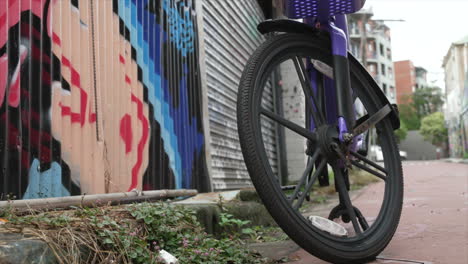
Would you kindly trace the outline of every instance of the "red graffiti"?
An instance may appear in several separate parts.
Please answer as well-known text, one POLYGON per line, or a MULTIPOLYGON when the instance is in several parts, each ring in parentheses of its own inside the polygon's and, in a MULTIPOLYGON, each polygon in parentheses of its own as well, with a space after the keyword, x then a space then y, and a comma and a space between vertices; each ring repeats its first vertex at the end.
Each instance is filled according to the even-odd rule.
MULTIPOLYGON (((8 128, 8 136, 7 141, 10 146, 15 146, 19 149, 23 148, 22 149, 22 162, 24 167, 28 168, 30 163, 29 162, 29 157, 30 151, 36 151, 40 154, 39 158, 42 163, 47 163, 52 161, 52 151, 50 147, 52 141, 52 137, 50 134, 43 131, 41 132, 28 122, 24 122, 23 125, 24 125, 23 129, 27 129, 29 134, 29 145, 37 147, 37 149, 24 148, 20 131, 16 124, 11 120, 7 123, 5 115, 0 115, 0 122, 3 124, 7 124, 8 128)), ((28 120, 33 124, 37 124, 40 123, 40 116, 36 113, 28 111, 22 110, 23 119, 28 120)))
POLYGON ((0 175, 3 180, 8 176, 7 187, 20 198, 26 190, 31 163, 35 159, 39 160, 40 166, 32 169, 43 171, 50 169, 52 162, 58 162, 62 168, 61 177, 64 186, 73 194, 79 194, 79 187, 71 180, 69 167, 61 157, 61 144, 52 136, 50 115, 51 103, 50 99, 53 81, 60 83, 62 76, 61 72, 62 66, 58 63, 59 59, 52 51, 51 43, 57 44, 58 36, 52 36, 52 5, 58 0, 0 0, 0 63, 0 106, 9 104, 10 108, 1 107, 0 120, 0 126, 6 128, 0 139, 4 144, 8 154, 0 162, 0 166, 6 166, 8 171, 7 175, 0 175), (15 164, 9 167, 5 164, 15 164), (47 15, 47 21, 43 20, 47 15), (21 187, 16 189, 15 185, 21 187))
POLYGON ((41 40, 41 34, 38 30, 27 23, 21 23, 20 26, 21 35, 26 38, 31 39, 41 40), (31 36, 32 38, 29 37, 31 36))
MULTIPOLYGON (((137 160, 135 164, 132 169, 132 177, 131 184, 128 190, 130 191, 136 188, 138 183, 138 173, 142 165, 143 161, 143 156, 144 148, 148 140, 149 134, 149 121, 146 117, 143 112, 143 102, 137 97, 132 93, 131 97, 131 101, 137 104, 137 114, 138 118, 142 125, 142 135, 138 143, 137 150, 137 160)), ((131 115, 125 114, 121 121, 120 130, 121 136, 126 145, 126 155, 131 151, 132 143, 131 115)), ((131 86, 132 81, 128 75, 125 75, 125 82, 131 86)), ((120 63, 125 64, 125 58, 121 55, 119 55, 119 59, 120 63)))
POLYGON ((80 91, 80 113, 72 112, 70 106, 63 106, 60 102, 60 106, 62 109, 62 116, 67 116, 67 115, 71 116, 72 123, 80 123, 82 127, 85 121, 85 117, 87 102, 87 98, 88 96, 86 92, 81 88, 80 83, 80 76, 76 69, 72 66, 70 61, 64 56, 62 56, 62 65, 70 69, 71 75, 71 84, 76 86, 80 91))
POLYGON ((1 0, 0 3, 0 48, 7 42, 8 36, 7 32, 10 27, 17 24, 20 20, 21 12, 30 10, 33 14, 42 19, 43 15, 44 6, 46 2, 45 0, 32 0, 28 1, 12 0, 8 0, 7 6, 5 5, 5 1, 1 0))
MULTIPOLYGON (((74 68, 69 59, 62 55, 62 65, 70 69, 71 75, 71 84, 75 86, 79 89, 80 93, 80 113, 72 112, 70 106, 65 106, 60 103, 59 104, 62 110, 62 116, 71 116, 71 123, 80 123, 83 128, 86 120, 86 111, 88 100, 88 95, 86 91, 81 87, 80 75, 76 69, 74 68)), ((52 36, 53 42, 57 45, 61 46, 61 40, 57 34, 53 33, 52 36)), ((96 113, 91 113, 90 110, 89 118, 89 122, 92 123, 96 122, 96 113)))
POLYGON ((96 122, 97 116, 97 114, 95 113, 90 113, 89 118, 89 122, 92 123, 96 122))
POLYGON ((128 75, 125 75, 125 82, 130 85, 131 85, 131 80, 128 75))
MULTIPOLYGON (((80 93, 80 112, 72 112, 70 106, 65 106, 61 103, 58 103, 62 110, 62 116, 71 116, 71 123, 79 123, 84 126, 86 119, 86 111, 88 100, 88 95, 86 91, 81 87, 80 76, 78 72, 73 66, 68 58, 63 55, 61 61, 63 66, 69 68, 71 73, 71 84, 75 86, 79 89, 80 93)), ((90 118, 89 122, 92 123, 96 121, 96 113, 91 113, 89 117, 90 118)), ((55 44, 61 43, 60 39, 57 35, 55 44)))
POLYGON ((129 192, 137 187, 138 177, 138 172, 142 166, 143 160, 143 156, 144 148, 148 140, 149 132, 148 133, 149 127, 149 122, 143 112, 143 102, 132 93, 132 102, 135 102, 137 105, 137 112, 138 118, 142 125, 142 136, 138 144, 137 161, 135 165, 132 169, 132 182, 130 187, 128 190, 129 192))
POLYGON ((53 31, 52 38, 53 42, 59 46, 61 46, 61 40, 58 35, 54 32, 53 31))
POLYGON ((8 58, 6 54, 1 57, 0 58, 0 106, 3 105, 3 101, 4 99, 7 82, 8 68, 8 58))
POLYGON ((132 148, 132 135, 131 117, 128 113, 121 119, 120 124, 120 133, 121 137, 125 144, 125 150, 126 154, 130 153, 132 148))
POLYGON ((18 64, 15 69, 10 80, 9 84, 7 83, 8 73, 8 59, 6 55, 0 57, 0 75, 1 73, 0 82, 0 106, 2 105, 5 97, 5 92, 8 85, 9 88, 8 103, 11 107, 18 108, 20 101, 20 88, 21 70, 21 66, 28 54, 27 48, 22 45, 20 47, 20 58, 18 64))
POLYGON ((42 71, 42 83, 50 86, 52 83, 52 81, 50 73, 46 71, 42 71))

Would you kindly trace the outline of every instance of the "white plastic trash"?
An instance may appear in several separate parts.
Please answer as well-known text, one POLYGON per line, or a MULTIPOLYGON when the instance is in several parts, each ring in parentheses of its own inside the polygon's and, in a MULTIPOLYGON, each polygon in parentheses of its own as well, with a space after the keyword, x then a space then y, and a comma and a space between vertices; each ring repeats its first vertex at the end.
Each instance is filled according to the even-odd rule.
POLYGON ((179 264, 178 259, 168 252, 164 250, 160 250, 160 254, 159 256, 163 259, 166 264, 179 264))
POLYGON ((324 231, 336 236, 347 236, 348 234, 347 230, 342 226, 339 224, 326 218, 325 218, 318 216, 309 216, 309 218, 308 218, 312 225, 323 231, 324 231))

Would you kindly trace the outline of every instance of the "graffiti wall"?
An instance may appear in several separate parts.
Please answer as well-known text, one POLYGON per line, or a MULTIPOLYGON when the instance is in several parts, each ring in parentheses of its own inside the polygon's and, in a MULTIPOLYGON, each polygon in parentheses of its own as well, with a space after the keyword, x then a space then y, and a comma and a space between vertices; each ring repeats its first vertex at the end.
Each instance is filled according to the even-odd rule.
POLYGON ((194 188, 205 190, 209 188, 204 151, 205 144, 201 116, 201 102, 197 37, 196 8, 192 0, 0 0, 0 200, 51 197, 82 194, 169 188, 194 188))

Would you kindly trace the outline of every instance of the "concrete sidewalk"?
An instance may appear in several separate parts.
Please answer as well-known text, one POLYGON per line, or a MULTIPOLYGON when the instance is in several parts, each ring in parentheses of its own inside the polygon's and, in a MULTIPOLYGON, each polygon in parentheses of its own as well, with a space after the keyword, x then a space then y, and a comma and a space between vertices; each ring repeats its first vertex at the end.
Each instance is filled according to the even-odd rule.
MULTIPOLYGON (((401 221, 397 232, 389 245, 374 263, 421 263, 464 264, 468 263, 468 226, 468 165, 460 163, 452 163, 441 161, 426 161, 418 162, 412 161, 403 163, 405 179, 405 196, 401 221)), ((372 211, 376 206, 375 200, 376 194, 380 193, 382 189, 381 184, 375 184, 366 188, 363 194, 356 198, 355 203, 360 203, 359 208, 364 212, 372 211)), ((317 264, 326 263, 314 257, 301 249, 289 255, 294 264, 317 264)))

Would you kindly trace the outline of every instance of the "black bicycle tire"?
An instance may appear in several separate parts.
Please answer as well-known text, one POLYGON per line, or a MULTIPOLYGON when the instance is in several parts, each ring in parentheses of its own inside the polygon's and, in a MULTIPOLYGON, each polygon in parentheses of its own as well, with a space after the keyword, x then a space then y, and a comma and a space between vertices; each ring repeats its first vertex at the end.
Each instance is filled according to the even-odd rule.
MULTIPOLYGON (((240 82, 238 97, 237 116, 240 141, 244 159, 253 183, 267 209, 278 224, 295 242, 310 253, 322 259, 335 263, 360 263, 374 258, 385 248, 392 238, 398 225, 401 213, 403 198, 403 180, 401 163, 390 120, 383 120, 379 126, 388 140, 383 144, 390 144, 384 150, 384 156, 391 158, 389 172, 392 176, 392 184, 387 208, 383 208, 385 216, 382 223, 382 227, 376 229, 368 241, 362 241, 354 245, 338 244, 328 241, 314 233, 309 226, 305 225, 302 220, 295 219, 296 215, 292 213, 289 205, 285 204, 284 197, 275 190, 274 184, 267 172, 265 162, 265 156, 259 155, 257 135, 260 128, 254 122, 255 108, 255 87, 261 72, 268 60, 286 49, 305 49, 315 53, 313 57, 331 65, 330 42, 326 34, 320 35, 309 35, 288 33, 274 36, 261 45, 253 54, 247 64, 240 82)), ((356 65, 350 64, 351 78, 359 81, 360 85, 368 88, 363 90, 374 103, 376 108, 381 107, 382 103, 370 87, 369 81, 364 72, 356 65)))

